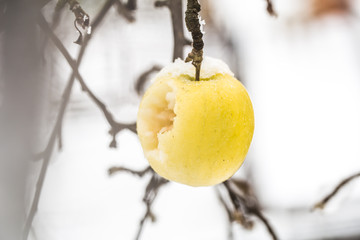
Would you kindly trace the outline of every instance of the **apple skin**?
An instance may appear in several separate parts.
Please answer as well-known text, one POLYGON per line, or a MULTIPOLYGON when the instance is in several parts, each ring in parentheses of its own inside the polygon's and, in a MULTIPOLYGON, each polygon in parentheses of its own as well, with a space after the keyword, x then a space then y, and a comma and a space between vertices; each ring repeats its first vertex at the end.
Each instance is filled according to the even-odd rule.
POLYGON ((137 128, 139 138, 146 157, 154 171, 166 179, 191 186, 208 186, 220 183, 231 177, 240 167, 244 161, 251 142, 254 130, 254 113, 250 98, 245 88, 239 81, 229 74, 216 74, 208 78, 195 81, 189 75, 165 75, 158 77, 146 92, 140 104, 138 115, 137 128))

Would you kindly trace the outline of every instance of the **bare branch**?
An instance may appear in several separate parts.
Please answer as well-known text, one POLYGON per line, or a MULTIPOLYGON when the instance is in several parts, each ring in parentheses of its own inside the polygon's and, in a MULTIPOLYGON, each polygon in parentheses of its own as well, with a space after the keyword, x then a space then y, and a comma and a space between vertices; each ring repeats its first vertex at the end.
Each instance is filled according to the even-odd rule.
POLYGON ((191 45, 191 41, 185 38, 184 34, 183 19, 183 11, 182 0, 168 0, 164 1, 156 1, 155 3, 155 7, 166 7, 170 10, 172 21, 173 37, 174 41, 173 56, 173 61, 178 58, 183 58, 183 50, 186 45, 191 45))
POLYGON ((112 167, 108 170, 108 174, 111 175, 122 172, 130 173, 136 176, 140 177, 144 177, 147 173, 151 173, 152 175, 146 187, 145 192, 143 199, 143 203, 144 202, 146 206, 146 210, 144 215, 140 221, 138 230, 135 239, 139 240, 145 223, 147 219, 149 219, 153 222, 156 220, 154 215, 151 209, 152 205, 156 198, 159 190, 162 186, 169 182, 169 181, 161 177, 156 173, 154 172, 150 166, 144 169, 145 170, 138 171, 123 167, 112 167))
POLYGON ((78 38, 74 43, 81 45, 83 42, 83 37, 82 33, 77 26, 78 23, 83 29, 84 29, 88 28, 90 23, 90 19, 88 14, 82 9, 79 3, 75 0, 58 0, 55 10, 57 10, 54 12, 58 12, 63 9, 67 2, 67 4, 69 4, 70 9, 74 14, 75 15, 74 26, 78 32, 79 33, 79 37, 78 38))
POLYGON ((143 200, 143 201, 146 205, 146 211, 144 215, 139 224, 139 226, 135 240, 139 240, 144 226, 145 221, 150 218, 150 219, 153 223, 156 219, 151 209, 152 205, 156 198, 159 190, 162 186, 169 182, 169 181, 161 177, 154 172, 145 190, 145 194, 143 200))
POLYGON ((146 83, 149 78, 149 74, 150 76, 152 73, 160 71, 162 67, 158 66, 159 65, 154 65, 153 67, 149 69, 142 73, 136 81, 135 85, 135 89, 138 94, 141 95, 143 91, 145 83, 146 83))
POLYGON ((276 17, 278 16, 276 12, 273 7, 272 0, 266 0, 267 4, 267 11, 270 16, 276 17))
POLYGON ((23 239, 27 240, 32 224, 34 218, 37 211, 38 205, 40 198, 44 181, 47 173, 48 166, 53 150, 59 129, 61 126, 62 120, 64 116, 66 108, 68 104, 70 97, 71 92, 75 78, 74 79, 73 74, 68 81, 67 85, 64 91, 63 97, 57 119, 49 140, 47 147, 42 155, 43 159, 42 168, 41 166, 40 174, 37 181, 35 193, 33 201, 31 206, 30 211, 25 223, 23 239))
POLYGON ((170 5, 170 1, 172 0, 159 0, 161 1, 156 1, 155 3, 155 7, 166 7, 164 6, 168 7, 170 5))
POLYGON ((39 22, 38 20, 39 25, 45 33, 47 33, 55 45, 63 55, 73 70, 76 77, 82 88, 82 90, 86 92, 91 99, 99 108, 103 113, 111 128, 109 132, 113 137, 113 141, 111 142, 110 147, 116 147, 116 143, 115 138, 116 134, 124 129, 128 129, 136 134, 136 123, 128 124, 124 124, 116 122, 111 112, 107 108, 105 104, 99 99, 87 85, 84 80, 82 76, 79 72, 76 63, 71 56, 62 43, 53 32, 42 15, 40 13, 39 18, 39 22))
POLYGON ((339 183, 331 193, 327 195, 324 199, 317 203, 313 206, 312 210, 319 209, 324 209, 327 203, 345 186, 352 181, 359 177, 360 177, 360 172, 355 174, 350 176, 351 177, 346 178, 339 183))
POLYGON ((128 0, 126 6, 129 11, 133 11, 137 9, 137 0, 128 0))
POLYGON ((135 21, 135 17, 133 15, 133 11, 131 10, 129 10, 128 6, 124 4, 120 1, 119 0, 117 1, 116 2, 118 14, 123 16, 129 23, 130 21, 130 23, 135 21))
MULTIPOLYGON (((228 180, 223 183, 223 185, 227 191, 231 200, 233 206, 234 212, 230 215, 232 215, 232 220, 238 222, 246 228, 251 230, 253 223, 247 216, 254 216, 258 218, 264 224, 267 229, 273 240, 277 240, 278 238, 270 223, 267 219, 263 214, 258 203, 250 185, 246 181, 236 180, 228 180)), ((225 204, 226 210, 231 208, 225 204)))
POLYGON ((116 174, 114 173, 126 172, 130 173, 139 177, 143 177, 146 173, 152 172, 152 170, 150 166, 144 169, 145 170, 137 171, 127 168, 123 167, 112 167, 108 170, 108 174, 111 175, 116 174))
POLYGON ((226 202, 224 198, 222 196, 220 192, 216 186, 215 189, 219 200, 225 209, 227 214, 228 220, 228 240, 233 240, 234 236, 233 238, 232 222, 234 221, 233 218, 233 212, 230 208, 230 207, 226 202))
MULTIPOLYGON (((50 160, 54 147, 58 132, 61 127, 62 122, 65 112, 67 106, 70 98, 72 88, 75 80, 76 73, 77 72, 73 71, 68 81, 62 97, 62 101, 60 107, 57 119, 46 148, 43 153, 43 161, 40 172, 37 182, 34 196, 29 213, 26 220, 24 228, 23 237, 24 240, 27 240, 34 218, 37 211, 40 198, 48 167, 50 160)), ((108 0, 94 21, 96 24, 100 23, 103 18, 110 7, 113 3, 114 0, 108 0)), ((76 63, 76 69, 78 69, 84 54, 87 44, 90 39, 90 35, 87 35, 83 44, 79 52, 76 63)), ((93 24, 93 30, 95 28, 93 24)))
POLYGON ((58 149, 59 151, 62 150, 63 145, 62 136, 62 122, 59 126, 58 133, 57 132, 58 145, 58 149))

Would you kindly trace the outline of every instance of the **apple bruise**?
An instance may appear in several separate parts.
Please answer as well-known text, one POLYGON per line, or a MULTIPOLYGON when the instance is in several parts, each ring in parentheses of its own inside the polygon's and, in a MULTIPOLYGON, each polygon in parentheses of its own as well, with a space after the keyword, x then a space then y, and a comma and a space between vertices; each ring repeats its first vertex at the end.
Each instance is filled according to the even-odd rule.
POLYGON ((176 101, 176 97, 175 88, 170 80, 165 84, 160 84, 156 86, 156 94, 149 96, 145 102, 144 100, 145 105, 144 112, 140 113, 140 117, 142 120, 142 124, 146 131, 144 145, 145 155, 154 160, 166 161, 166 154, 162 152, 159 148, 159 137, 163 134, 169 131, 173 128, 173 125, 176 115, 174 111, 176 101))

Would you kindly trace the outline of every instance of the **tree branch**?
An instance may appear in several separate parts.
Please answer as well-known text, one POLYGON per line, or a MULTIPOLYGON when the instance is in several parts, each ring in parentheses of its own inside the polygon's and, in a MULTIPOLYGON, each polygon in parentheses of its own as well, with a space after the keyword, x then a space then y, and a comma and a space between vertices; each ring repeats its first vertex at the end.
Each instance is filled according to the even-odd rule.
POLYGON ((143 170, 139 171, 136 171, 128 168, 122 167, 112 167, 108 170, 108 174, 111 175, 115 174, 116 173, 125 172, 130 173, 139 177, 143 177, 146 173, 152 172, 152 170, 150 166, 149 166, 143 170))
POLYGON ((267 4, 267 11, 270 16, 276 17, 278 16, 276 12, 273 7, 272 0, 266 0, 267 4))
POLYGON ((137 9, 137 0, 128 0, 126 6, 129 11, 133 11, 137 9))
MULTIPOLYGON (((40 198, 48 167, 50 160, 54 147, 58 132, 61 127, 66 108, 69 102, 70 97, 72 88, 75 80, 76 72, 77 71, 73 71, 68 81, 62 97, 62 100, 56 122, 47 145, 42 155, 43 157, 43 161, 40 172, 37 182, 34 196, 29 213, 26 220, 24 228, 23 237, 24 240, 27 240, 34 218, 37 211, 40 198)), ((112 4, 114 0, 108 0, 99 13, 94 22, 97 25, 93 25, 93 30, 101 21, 112 4)), ((76 65, 77 70, 84 55, 85 50, 89 41, 91 37, 90 35, 86 35, 84 43, 81 47, 77 58, 76 65)))
POLYGON ((82 33, 77 26, 78 23, 83 29, 84 29, 88 28, 90 23, 90 19, 88 14, 82 9, 79 3, 75 0, 58 0, 55 10, 58 12, 64 7, 66 3, 69 5, 71 11, 74 13, 75 17, 74 25, 79 34, 78 38, 74 43, 81 45, 83 42, 83 38, 82 33))
MULTIPOLYGON (((170 10, 171 15, 173 34, 173 39, 174 43, 173 48, 173 55, 172 59, 173 61, 178 58, 183 58, 183 53, 185 45, 191 45, 191 41, 185 38, 184 34, 183 21, 183 11, 182 0, 164 0, 155 2, 155 7, 166 7, 170 10)), ((141 74, 135 84, 135 88, 138 94, 140 95, 144 85, 147 81, 150 74, 156 71, 160 71, 162 68, 156 65, 150 69, 141 74)))
POLYGON ((166 7, 170 10, 172 22, 173 36, 174 43, 173 54, 173 61, 178 58, 183 58, 183 50, 186 45, 191 45, 191 41, 185 38, 184 34, 183 19, 183 11, 182 0, 167 0, 163 1, 156 1, 155 3, 155 7, 166 7))
POLYGON ((143 91, 145 83, 146 83, 149 78, 149 74, 150 76, 152 73, 160 71, 162 67, 158 66, 159 65, 154 65, 153 67, 147 70, 141 74, 138 78, 135 83, 135 89, 139 96, 140 95, 141 95, 143 91))
MULTIPOLYGON (((130 23, 135 21, 135 17, 133 15, 133 11, 129 9, 128 5, 123 4, 121 1, 117 0, 116 2, 118 14, 123 16, 129 23, 130 21, 130 23)), ((135 3, 135 8, 136 6, 136 1, 135 3)))
POLYGON ((125 172, 130 173, 136 176, 140 177, 144 177, 147 173, 151 173, 152 175, 147 185, 143 199, 144 204, 145 203, 146 207, 146 211, 139 223, 139 227, 135 238, 137 240, 139 240, 146 220, 149 219, 153 222, 155 221, 155 215, 153 214, 151 209, 152 205, 156 198, 159 190, 162 186, 169 182, 169 181, 161 177, 156 173, 154 172, 150 166, 144 169, 145 170, 138 171, 123 167, 111 167, 108 171, 109 176, 115 174, 113 173, 125 172))
POLYGON ((73 85, 75 79, 73 74, 68 81, 67 85, 64 91, 60 108, 57 119, 49 140, 45 150, 41 156, 43 157, 43 161, 38 179, 37 181, 36 188, 32 204, 30 210, 29 214, 26 220, 24 229, 23 240, 27 240, 32 223, 38 208, 38 204, 40 199, 41 194, 43 185, 46 175, 49 163, 53 150, 58 133, 61 126, 65 111, 69 101, 71 92, 73 85))
POLYGON ((219 200, 221 204, 222 204, 226 211, 228 219, 228 240, 233 240, 232 222, 234 222, 233 213, 233 212, 230 208, 221 194, 217 187, 215 187, 215 190, 217 194, 219 200))
POLYGON ((128 129, 136 134, 136 123, 128 124, 124 124, 116 122, 111 112, 107 108, 105 104, 99 99, 87 85, 78 70, 75 60, 73 60, 69 53, 66 49, 62 43, 53 32, 42 15, 40 13, 39 18, 39 22, 38 20, 39 25, 45 33, 47 33, 55 45, 63 55, 72 69, 76 77, 82 88, 82 90, 86 92, 90 98, 98 107, 103 113, 105 117, 111 128, 109 132, 113 137, 113 141, 110 143, 110 147, 116 147, 116 143, 115 138, 118 132, 122 131, 124 129, 128 129))
POLYGON ((145 194, 143 200, 146 206, 146 211, 144 215, 139 224, 139 226, 135 240, 139 240, 144 226, 145 221, 150 218, 150 220, 154 223, 156 219, 154 214, 153 214, 151 209, 152 205, 156 198, 159 190, 162 186, 169 182, 169 181, 161 177, 154 172, 152 170, 152 176, 145 190, 145 194))
POLYGON ((350 176, 351 177, 346 178, 339 183, 331 193, 327 195, 324 199, 317 203, 313 206, 312 210, 319 209, 324 209, 326 205, 342 188, 355 179, 360 177, 360 172, 355 174, 350 176))
MULTIPOLYGON (((270 223, 267 219, 263 214, 258 203, 250 185, 246 181, 230 179, 226 181, 222 184, 225 188, 230 198, 232 205, 233 211, 231 215, 231 220, 240 224, 247 229, 251 229, 254 223, 247 217, 252 216, 256 217, 263 223, 267 229, 273 240, 277 240, 278 238, 275 232, 270 223)), ((223 200, 222 202, 226 210, 231 208, 223 200)))

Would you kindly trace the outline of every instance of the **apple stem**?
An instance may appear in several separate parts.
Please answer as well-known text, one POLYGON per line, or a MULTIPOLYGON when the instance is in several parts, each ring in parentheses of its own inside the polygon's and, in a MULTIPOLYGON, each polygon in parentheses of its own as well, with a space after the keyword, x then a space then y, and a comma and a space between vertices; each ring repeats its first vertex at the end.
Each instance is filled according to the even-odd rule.
POLYGON ((203 39, 203 34, 201 30, 201 25, 199 17, 199 12, 201 11, 201 7, 198 0, 187 0, 187 9, 185 13, 185 20, 187 29, 191 32, 193 41, 193 48, 191 52, 190 52, 184 62, 188 62, 192 61, 192 63, 195 67, 196 71, 195 78, 196 82, 200 80, 200 73, 201 65, 203 58, 203 50, 204 44, 203 39))

